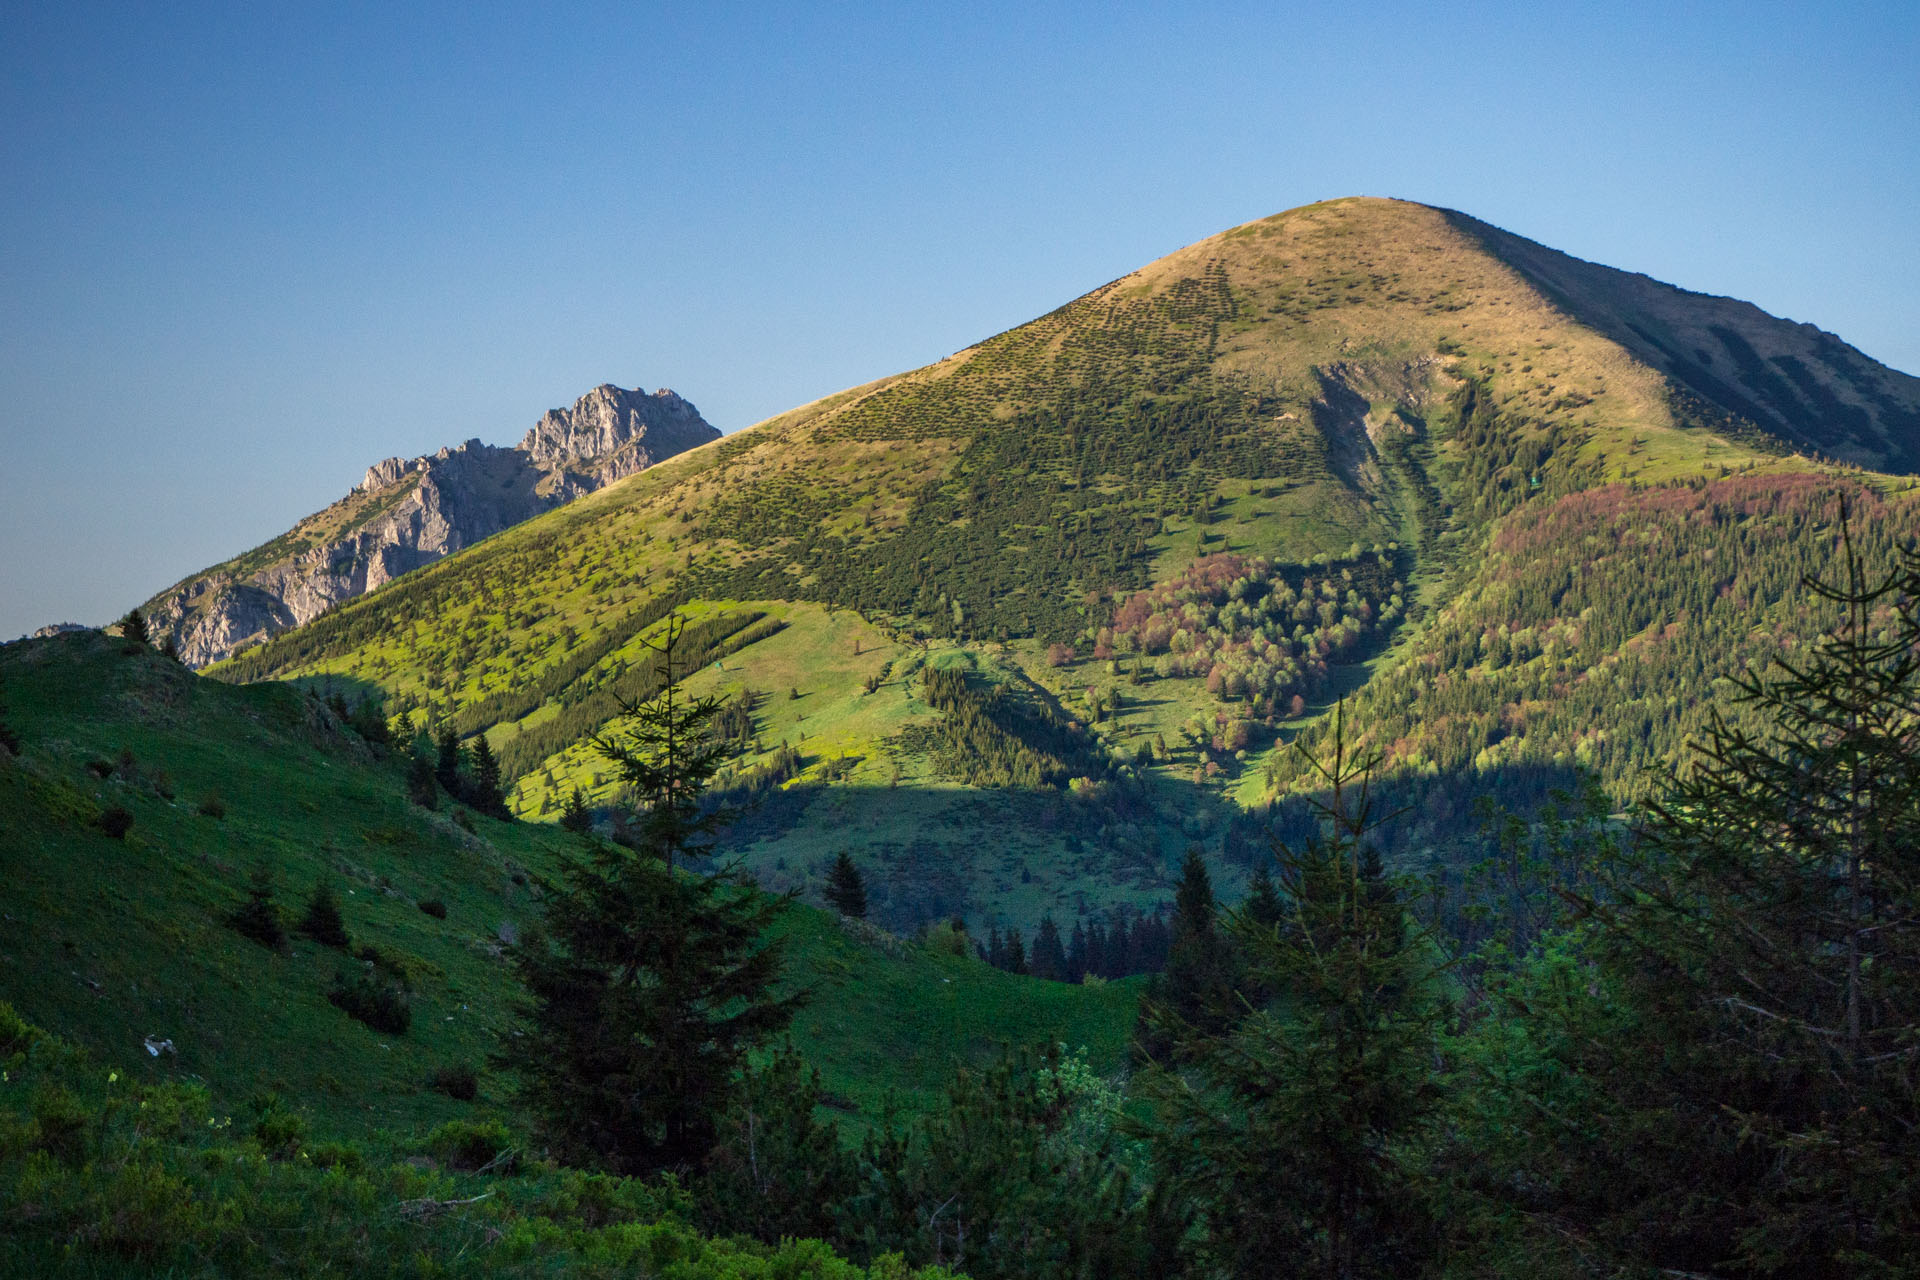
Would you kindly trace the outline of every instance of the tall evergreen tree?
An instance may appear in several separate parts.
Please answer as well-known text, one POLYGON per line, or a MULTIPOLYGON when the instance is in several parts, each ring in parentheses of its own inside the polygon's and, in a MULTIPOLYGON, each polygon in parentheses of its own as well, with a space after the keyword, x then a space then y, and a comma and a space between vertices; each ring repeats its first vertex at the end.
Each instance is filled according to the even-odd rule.
POLYGON ((278 950, 286 945, 285 929, 275 897, 275 889, 271 870, 263 863, 256 865, 250 873, 247 901, 229 915, 228 921, 235 930, 263 946, 278 950))
POLYGON ((854 919, 864 919, 868 908, 867 898, 863 878, 846 850, 842 850, 837 855, 828 876, 825 893, 828 902, 842 915, 854 919))
MULTIPOLYGON (((1842 516, 1843 585, 1804 584, 1841 608, 1841 624, 1806 653, 1735 681, 1738 725, 1715 714, 1688 771, 1675 776, 1638 828, 1639 857, 1612 871, 1601 891, 1581 895, 1600 981, 1617 1008, 1608 1037, 1568 1037, 1556 1046, 1596 1098, 1571 1195, 1597 1236, 1636 1261, 1662 1269, 1734 1275, 1910 1275, 1920 1231, 1920 1088, 1920 579, 1920 556, 1909 553, 1884 580, 1869 581, 1842 516)), ((1577 1134, 1540 1135, 1572 1146, 1577 1134)))
POLYGON ((1210 877, 1198 846, 1190 846, 1183 862, 1164 971, 1154 979, 1143 1002, 1137 1033, 1138 1046, 1146 1058, 1161 1058, 1181 1040, 1168 1029, 1183 1024, 1203 1037, 1218 1034, 1242 1012, 1235 995, 1235 954, 1231 943, 1220 929, 1210 877))
POLYGON ((1254 925, 1267 928, 1277 925, 1282 918, 1283 908, 1273 880, 1267 868, 1263 865, 1257 869, 1249 881, 1248 892, 1239 909, 1241 914, 1254 925))
POLYGON ((435 767, 435 777, 449 794, 458 797, 462 792, 461 772, 465 754, 456 731, 450 726, 442 730, 437 743, 437 759, 435 767))
POLYGON ((1005 952, 1006 960, 1003 967, 1009 972, 1024 975, 1029 973, 1027 952, 1021 931, 1017 928, 1010 928, 1005 936, 1005 952))
POLYGON ((1034 976, 1055 981, 1067 981, 1067 956, 1055 922, 1050 914, 1045 914, 1038 926, 1029 963, 1030 971, 1034 976))
POLYGON ((500 766, 484 733, 476 735, 471 752, 473 775, 469 798, 474 807, 497 818, 510 819, 512 814, 506 805, 503 793, 500 766))
POLYGON ((766 896, 735 867, 705 876, 687 873, 683 865, 709 857, 722 812, 701 803, 722 751, 704 732, 717 700, 684 698, 674 651, 685 622, 674 614, 651 646, 659 666, 661 692, 643 704, 626 706, 619 727, 592 740, 638 797, 642 808, 629 828, 630 846, 594 840, 587 857, 570 858, 547 901, 544 923, 513 950, 513 966, 527 993, 521 1035, 504 1041, 500 1059, 519 1073, 523 1100, 544 1136, 564 1158, 631 1174, 697 1167, 715 1142, 717 1119, 731 1101, 747 1055, 789 1024, 802 996, 774 994, 783 946, 764 935, 788 900, 766 896))
POLYGON ((560 824, 564 829, 579 834, 586 834, 592 830, 592 817, 586 805, 584 795, 580 787, 575 786, 568 797, 560 819, 560 824))
POLYGON ((129 611, 118 623, 121 636, 130 643, 145 646, 150 644, 151 637, 149 625, 139 610, 136 608, 129 611))
POLYGON ((330 884, 323 880, 317 883, 308 901, 300 926, 301 933, 324 946, 344 950, 350 943, 339 908, 339 904, 330 884))
POLYGON ((1385 876, 1370 837, 1376 824, 1368 787, 1372 762, 1350 759, 1338 718, 1330 763, 1312 762, 1329 786, 1324 833, 1301 846, 1276 849, 1283 909, 1278 925, 1263 929, 1243 912, 1230 925, 1257 983, 1276 994, 1273 1007, 1253 1009, 1227 1029, 1208 1033, 1163 1001, 1152 1014, 1179 1065, 1146 1072, 1141 1084, 1156 1113, 1145 1129, 1164 1177, 1194 1206, 1204 1227, 1197 1245, 1203 1270, 1227 1276, 1412 1277, 1426 1273, 1432 1234, 1403 1151, 1428 1123, 1437 1095, 1433 1066, 1443 1009, 1430 941, 1412 924, 1399 886, 1385 876))

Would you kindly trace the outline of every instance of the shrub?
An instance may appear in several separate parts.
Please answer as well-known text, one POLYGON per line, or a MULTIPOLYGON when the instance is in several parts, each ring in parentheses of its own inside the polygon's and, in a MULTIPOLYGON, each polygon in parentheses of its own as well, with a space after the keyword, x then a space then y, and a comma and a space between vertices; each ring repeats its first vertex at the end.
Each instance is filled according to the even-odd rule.
POLYGON ((441 1125, 427 1137, 426 1146, 427 1152, 450 1169, 472 1171, 491 1166, 505 1171, 510 1170, 514 1161, 512 1140, 504 1124, 496 1120, 479 1122, 456 1120, 441 1125))
POLYGON ((305 1121, 300 1115, 285 1106, 277 1093, 257 1094, 247 1103, 255 1118, 252 1134, 264 1153, 275 1159, 289 1159, 300 1150, 306 1131, 305 1121))
POLYGON ((115 840, 123 840, 134 823, 133 815, 126 808, 116 805, 108 808, 102 812, 97 820, 98 827, 102 833, 115 840))
POLYGON ((315 1166, 324 1169, 339 1169, 346 1173, 357 1173, 365 1167, 365 1157, 358 1147, 344 1143, 320 1143, 307 1147, 308 1160, 315 1166))
POLYGON ((0 719, 0 749, 11 755, 16 756, 20 755, 22 750, 22 744, 17 734, 4 721, 0 719))
POLYGON ((215 819, 223 819, 226 815, 227 809, 224 801, 217 792, 209 792, 198 801, 197 811, 200 815, 215 819))
POLYGON ((418 907, 421 912, 437 919, 446 919, 448 912, 445 903, 438 899, 427 899, 419 902, 418 907))
POLYGON ((84 1162, 90 1115, 81 1100, 65 1087, 56 1085, 42 1090, 33 1098, 31 1123, 28 1132, 28 1146, 66 1165, 77 1166, 84 1162))
POLYGON ((465 1064, 449 1064, 436 1069, 431 1078, 431 1086, 437 1091, 453 1099, 470 1103, 477 1097, 478 1077, 473 1068, 465 1064))
POLYGON ((337 973, 328 997, 329 1001, 355 1019, 377 1031, 395 1035, 406 1034, 411 1022, 410 998, 403 984, 385 976, 377 969, 370 967, 358 973, 344 971, 337 973))
POLYGON ((316 884, 299 927, 301 933, 324 946, 344 950, 350 943, 339 908, 337 898, 329 884, 322 882, 316 884))

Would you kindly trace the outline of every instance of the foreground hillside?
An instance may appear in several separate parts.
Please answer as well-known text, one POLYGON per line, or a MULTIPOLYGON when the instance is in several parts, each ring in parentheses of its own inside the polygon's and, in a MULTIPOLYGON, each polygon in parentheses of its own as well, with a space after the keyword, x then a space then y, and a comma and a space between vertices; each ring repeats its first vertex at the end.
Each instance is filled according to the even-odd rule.
POLYGON ((1526 794, 1525 779, 1596 760, 1612 784, 1675 750, 1709 681, 1795 632, 1777 590, 1820 557, 1841 484, 1893 494, 1902 484, 1851 466, 1909 467, 1920 442, 1920 381, 1876 365, 1834 338, 1740 305, 1577 261, 1459 215, 1400 202, 1350 199, 1296 210, 1214 236, 936 364, 823 399, 685 455, 401 580, 219 668, 224 680, 299 677, 377 699, 414 726, 486 735, 514 778, 521 813, 550 814, 576 784, 597 802, 617 798, 577 745, 645 680, 634 664, 641 637, 674 605, 699 619, 703 686, 739 704, 740 788, 765 800, 737 849, 768 883, 791 883, 847 847, 881 886, 880 918, 897 929, 951 914, 1030 927, 1162 902, 1188 843, 1231 864, 1264 847, 1265 825, 1240 809, 1294 789, 1283 744, 1339 696, 1379 684, 1375 705, 1402 718, 1416 685, 1437 715, 1379 738, 1397 772, 1454 795, 1423 837, 1444 844, 1470 835, 1473 790, 1526 794), (1647 513, 1680 531, 1606 562, 1648 569, 1671 616, 1650 644, 1645 606, 1599 599, 1625 572, 1585 580, 1586 536, 1522 533, 1600 491, 1616 537, 1647 513), (1630 718, 1577 725, 1543 705, 1612 663, 1640 683, 1630 718), (1699 522, 1756 521, 1770 531, 1734 545, 1692 539, 1699 522), (1751 645, 1707 643, 1734 615, 1725 600, 1745 601, 1751 645), (1562 615, 1555 576, 1581 580, 1589 626, 1562 615), (1735 481, 1694 514, 1673 517, 1700 485, 1735 481), (1501 626, 1523 636, 1524 660, 1497 665, 1501 626), (1557 645, 1542 697, 1534 645, 1557 645), (1724 584, 1712 556, 1751 555, 1724 584))
MULTIPOLYGON (((0 747, 1 999, 136 1082, 195 1081, 227 1112, 270 1092, 305 1112, 316 1135, 404 1143, 445 1120, 506 1114, 506 1089, 487 1068, 487 1056, 509 1024, 512 994, 501 945, 539 915, 541 878, 578 838, 552 825, 493 821, 442 798, 434 812, 410 802, 400 764, 369 746, 319 699, 282 684, 231 688, 93 631, 0 647, 0 715, 20 742, 18 755, 0 747), (357 954, 351 957, 297 935, 284 953, 258 945, 229 925, 258 867, 270 872, 283 913, 297 920, 316 884, 332 885, 357 954), (373 1030, 328 1001, 330 993, 362 971, 392 978, 406 989, 411 1023, 401 1032, 373 1030), (435 1086, 460 1067, 478 1073, 478 1100, 461 1102, 435 1086), (114 809, 131 822, 117 839, 104 830, 114 809)), ((786 919, 793 944, 790 980, 816 991, 793 1032, 838 1107, 864 1126, 890 1094, 911 1113, 939 1095, 958 1065, 992 1060, 1003 1043, 1084 1045, 1103 1071, 1119 1063, 1137 995, 1129 983, 1086 988, 1022 979, 869 931, 852 935, 825 912, 797 904, 786 919)))

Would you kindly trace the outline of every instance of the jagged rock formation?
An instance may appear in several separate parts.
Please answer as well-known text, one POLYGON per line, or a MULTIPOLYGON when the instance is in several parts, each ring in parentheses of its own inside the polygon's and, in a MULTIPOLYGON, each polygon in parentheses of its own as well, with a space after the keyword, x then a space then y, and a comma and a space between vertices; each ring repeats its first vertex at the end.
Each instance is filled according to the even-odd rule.
POLYGON ((142 605, 157 639, 171 635, 188 665, 205 666, 381 585, 391 579, 719 436, 690 402, 664 388, 650 395, 601 384, 566 409, 551 410, 511 449, 474 440, 414 459, 390 458, 373 465, 353 492, 275 540, 175 585, 142 605))

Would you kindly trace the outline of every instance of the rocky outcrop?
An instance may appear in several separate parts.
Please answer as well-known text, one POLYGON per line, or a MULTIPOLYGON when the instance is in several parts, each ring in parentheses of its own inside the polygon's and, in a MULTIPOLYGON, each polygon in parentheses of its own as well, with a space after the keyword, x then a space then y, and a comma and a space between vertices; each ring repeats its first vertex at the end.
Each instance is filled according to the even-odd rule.
POLYGON ((171 636, 189 666, 206 666, 408 572, 553 508, 720 436, 693 405, 668 389, 646 394, 602 384, 570 407, 547 412, 516 447, 491 446, 476 439, 416 459, 390 458, 371 466, 353 492, 274 541, 177 584, 141 606, 156 637, 171 636))

